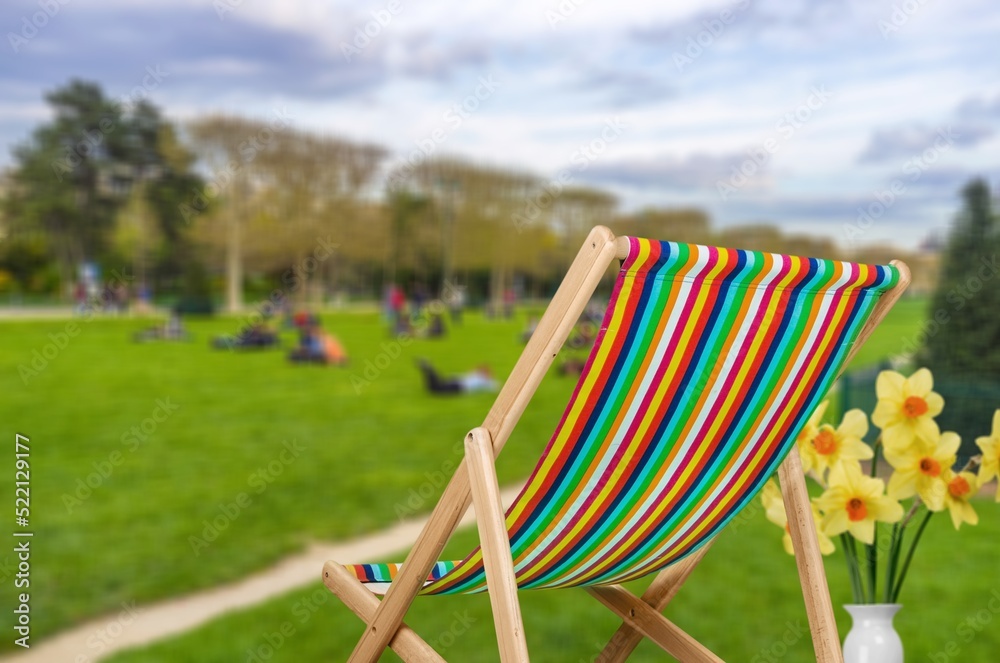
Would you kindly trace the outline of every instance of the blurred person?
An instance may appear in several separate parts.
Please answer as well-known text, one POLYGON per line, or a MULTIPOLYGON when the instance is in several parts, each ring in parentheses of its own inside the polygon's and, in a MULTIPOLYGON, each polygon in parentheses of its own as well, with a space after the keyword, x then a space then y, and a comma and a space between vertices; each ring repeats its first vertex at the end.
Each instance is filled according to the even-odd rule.
POLYGON ((240 330, 235 336, 219 336, 213 339, 212 346, 218 349, 257 349, 275 347, 280 345, 280 336, 265 323, 257 322, 240 330))
POLYGON ((181 313, 177 308, 173 309, 169 318, 164 328, 164 336, 168 339, 174 340, 183 338, 187 336, 181 318, 181 313))
POLYGON ((598 331, 597 325, 587 320, 583 320, 574 326, 566 343, 568 347, 575 349, 587 348, 593 345, 598 331))
POLYGON ((562 361, 558 368, 558 373, 562 376, 571 377, 579 377, 583 372, 585 365, 585 361, 579 357, 569 356, 562 361))
POLYGON ((461 325, 462 321, 462 315, 465 304, 466 295, 464 287, 448 288, 445 294, 445 302, 448 307, 452 323, 456 325, 461 325))
POLYGON ((422 312, 424 306, 428 299, 428 295, 425 286, 421 283, 416 283, 414 286, 412 296, 413 308, 412 315, 417 318, 419 318, 422 312))
POLYGON ((73 292, 73 297, 75 304, 75 312, 79 314, 85 313, 87 308, 87 290, 83 280, 77 280, 73 292))
POLYGON ((513 315, 516 301, 516 294, 512 288, 507 288, 503 294, 504 316, 506 319, 510 319, 513 315))
POLYGON ((522 333, 521 338, 522 343, 527 343, 536 331, 539 321, 538 316, 529 316, 526 326, 522 333))
POLYGON ((265 322, 259 322, 250 326, 242 335, 242 347, 255 347, 257 348, 274 346, 279 344, 280 340, 276 332, 271 329, 265 322))
POLYGON ((399 336, 406 300, 405 295, 400 287, 396 284, 392 284, 389 289, 388 300, 390 312, 390 320, 395 334, 399 336))
POLYGON ((423 375, 427 390, 433 394, 440 395, 449 395, 478 392, 495 392, 498 388, 497 382, 493 378, 489 367, 484 364, 469 372, 461 375, 446 377, 440 375, 427 359, 419 359, 417 363, 423 375))
POLYGON ((109 283, 105 285, 101 291, 101 298, 102 312, 107 313, 113 313, 117 311, 116 299, 117 295, 116 291, 112 284, 109 283))
POLYGON ((383 287, 382 293, 380 310, 382 315, 383 322, 388 325, 392 325, 393 314, 392 312, 391 301, 392 287, 387 285, 383 287))
POLYGON ((444 323, 443 315, 440 313, 433 313, 427 330, 427 338, 443 338, 446 334, 446 329, 444 323))
POLYGON ((324 353, 322 340, 317 326, 311 324, 307 324, 300 327, 299 345, 291 351, 289 355, 289 359, 294 362, 319 362, 323 361, 324 353))
POLYGON ((152 292, 150 286, 144 282, 136 288, 136 309, 139 315, 144 315, 152 311, 152 292))
POLYGON ((342 344, 333 334, 322 332, 321 337, 322 347, 326 363, 341 366, 348 364, 348 356, 342 344))
POLYGON ((184 341, 191 339, 191 335, 185 330, 181 317, 181 312, 175 307, 171 312, 169 317, 163 325, 152 326, 138 332, 133 335, 133 341, 140 342, 155 340, 184 341))
POLYGON ((123 315, 128 312, 129 298, 129 294, 127 286, 123 282, 119 282, 113 287, 114 297, 114 302, 117 313, 123 315))
POLYGON ((341 342, 333 335, 322 331, 318 324, 309 324, 301 333, 299 346, 292 350, 288 356, 289 360, 295 363, 306 363, 329 364, 341 366, 348 364, 348 357, 345 349, 341 342))

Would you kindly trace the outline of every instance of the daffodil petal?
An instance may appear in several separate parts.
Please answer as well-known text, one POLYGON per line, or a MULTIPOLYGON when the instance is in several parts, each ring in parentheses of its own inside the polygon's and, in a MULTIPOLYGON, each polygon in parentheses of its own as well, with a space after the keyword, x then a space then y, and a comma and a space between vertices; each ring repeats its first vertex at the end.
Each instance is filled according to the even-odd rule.
POLYGON ((840 425, 837 429, 837 433, 843 436, 862 438, 867 434, 869 426, 867 417, 863 411, 859 409, 852 409, 845 414, 840 425))
POLYGON ((916 477, 911 473, 904 470, 897 469, 890 478, 888 485, 888 496, 896 500, 912 497, 917 492, 916 485, 916 477))
POLYGON ((806 442, 798 444, 798 448, 802 465, 803 473, 807 473, 816 466, 815 457, 815 451, 810 443, 806 442))
POLYGON ((829 555, 835 552, 836 548, 832 541, 823 532, 818 532, 819 545, 822 556, 829 555))
POLYGON ((925 402, 928 408, 927 415, 933 417, 935 417, 939 415, 943 409, 945 404, 943 398, 937 392, 931 392, 924 397, 925 402))
POLYGON ((794 548, 791 536, 787 531, 783 537, 783 542, 784 548, 787 554, 794 556, 794 548))
POLYGON ((853 536, 860 541, 868 545, 872 544, 874 540, 874 520, 866 519, 849 523, 848 529, 853 536))
POLYGON ((962 513, 961 504, 954 503, 949 505, 949 512, 952 523, 955 529, 959 530, 964 519, 962 513))
POLYGON ((884 428, 882 434, 883 443, 887 451, 893 451, 900 452, 905 450, 914 442, 914 435, 912 430, 904 424, 899 423, 884 428))
POLYGON ((842 441, 841 456, 862 460, 871 459, 874 454, 873 449, 859 439, 849 438, 842 441))
POLYGON ((941 433, 935 453, 935 457, 954 457, 961 445, 961 439, 956 433, 948 431, 941 433))
POLYGON ((886 497, 882 497, 872 501, 868 504, 869 515, 872 519, 887 523, 895 523, 902 519, 904 512, 902 505, 896 500, 886 497))
POLYGON ((837 508, 828 512, 824 518, 823 527, 824 533, 828 536, 836 536, 846 531, 850 523, 847 512, 842 508, 837 508))
POLYGON ((830 474, 828 478, 829 484, 831 487, 843 485, 847 482, 847 473, 846 464, 842 463, 830 469, 830 474))
POLYGON ((973 526, 978 524, 979 520, 978 516, 972 504, 963 501, 963 513, 965 522, 973 526))
POLYGON ((941 433, 936 422, 930 417, 924 416, 913 420, 913 429, 916 436, 928 442, 934 442, 941 433))
POLYGON ((935 478, 927 482, 918 493, 929 510, 935 512, 939 512, 945 508, 945 496, 948 492, 947 485, 942 478, 935 478))
POLYGON ((898 401, 902 401, 905 397, 903 391, 906 380, 902 375, 894 371, 881 371, 877 377, 876 384, 876 392, 879 400, 889 399, 898 401))
POLYGON ((883 430, 899 422, 902 416, 900 403, 886 400, 879 400, 876 405, 871 418, 872 422, 878 427, 883 430))
POLYGON ((766 516, 769 521, 781 528, 785 528, 787 525, 787 516, 783 505, 777 504, 773 504, 765 510, 766 516))
POLYGON ((912 391, 910 395, 915 395, 925 397, 933 390, 933 377, 930 371, 926 368, 921 368, 909 377, 907 381, 909 386, 912 391))

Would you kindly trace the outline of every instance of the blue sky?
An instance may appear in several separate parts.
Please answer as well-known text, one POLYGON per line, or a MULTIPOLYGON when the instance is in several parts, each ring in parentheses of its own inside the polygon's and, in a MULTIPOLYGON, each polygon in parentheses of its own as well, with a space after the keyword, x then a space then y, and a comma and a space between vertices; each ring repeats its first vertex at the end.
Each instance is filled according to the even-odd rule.
POLYGON ((209 111, 237 112, 264 119, 283 109, 300 126, 386 145, 401 161, 417 149, 523 168, 548 178, 569 167, 574 182, 596 184, 617 193, 625 210, 650 205, 697 205, 707 210, 717 226, 768 221, 787 229, 829 236, 843 244, 888 241, 911 247, 947 226, 958 205, 957 190, 973 175, 1000 182, 1000 6, 991 1, 783 2, 657 3, 584 0, 511 0, 501 3, 467 2, 263 0, 159 1, 6 0, 0 11, 5 36, 0 61, 0 165, 11 164, 10 149, 49 116, 42 94, 75 76, 98 81, 113 98, 126 96, 137 87, 180 123, 209 111), (859 208, 871 215, 859 225, 859 208))

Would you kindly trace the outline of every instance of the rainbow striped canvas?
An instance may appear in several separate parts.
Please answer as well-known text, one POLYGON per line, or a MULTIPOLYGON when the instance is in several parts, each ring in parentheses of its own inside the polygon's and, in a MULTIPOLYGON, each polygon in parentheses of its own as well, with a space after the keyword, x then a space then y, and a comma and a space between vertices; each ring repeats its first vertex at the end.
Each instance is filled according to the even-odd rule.
MULTIPOLYGON (((542 457, 506 515, 518 587, 528 589, 619 583, 653 573, 695 551, 741 511, 784 458, 805 420, 829 389, 877 299, 900 279, 894 268, 630 238, 629 256, 623 263, 598 337, 570 402, 542 457)), ((422 594, 473 593, 487 589, 481 552, 477 549, 461 562, 437 564, 422 594)), ((355 565, 347 567, 363 582, 390 582, 398 565, 355 565)))

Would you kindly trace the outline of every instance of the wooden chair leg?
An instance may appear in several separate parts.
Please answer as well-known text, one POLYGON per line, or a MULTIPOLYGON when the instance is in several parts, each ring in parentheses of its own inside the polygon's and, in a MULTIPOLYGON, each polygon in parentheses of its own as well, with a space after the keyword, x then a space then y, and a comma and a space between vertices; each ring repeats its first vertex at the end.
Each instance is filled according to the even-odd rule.
MULTIPOLYGON (((380 602, 368 589, 340 564, 330 561, 325 564, 323 570, 324 584, 349 608, 365 623, 370 623, 380 602)), ((446 663, 444 659, 409 627, 404 623, 399 628, 388 645, 407 663, 446 663)))
POLYGON ((684 663, 724 663, 721 659, 649 605, 618 585, 587 587, 587 591, 643 635, 649 638, 670 654, 684 663))
POLYGON ((468 476, 463 459, 456 471, 397 575, 382 600, 377 603, 375 613, 367 622, 366 630, 348 659, 349 663, 356 663, 364 661, 376 662, 402 623, 406 612, 426 580, 435 562, 440 558, 440 554, 470 504, 468 476))
POLYGON ((793 449, 779 468, 779 479, 785 507, 808 618, 817 662, 822 663, 844 663, 834 614, 814 520, 798 451, 793 449))
MULTIPOLYGON (((662 612, 673 598, 715 541, 713 538, 690 556, 660 572, 642 595, 640 599, 658 612, 662 612)), ((597 663, 624 663, 645 636, 626 622, 623 622, 597 658, 597 663)))
POLYGON ((485 571, 500 653, 502 663, 528 663, 529 659, 517 592, 517 587, 505 518, 495 467, 495 462, 491 438, 488 430, 480 427, 470 432, 466 439, 465 450, 472 491, 472 497, 479 531, 485 571))

